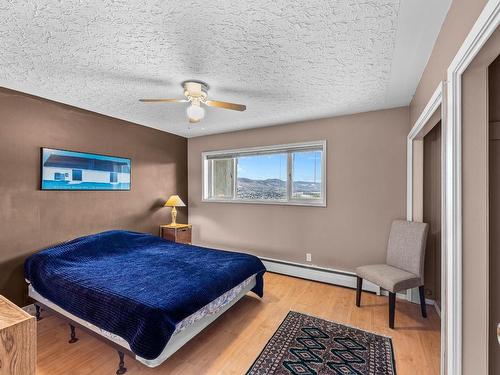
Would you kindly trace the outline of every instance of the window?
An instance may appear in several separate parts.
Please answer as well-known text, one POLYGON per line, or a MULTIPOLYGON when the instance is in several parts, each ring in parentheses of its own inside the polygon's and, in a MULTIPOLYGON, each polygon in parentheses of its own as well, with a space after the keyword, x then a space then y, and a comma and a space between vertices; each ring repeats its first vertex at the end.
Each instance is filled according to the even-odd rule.
POLYGON ((298 151, 292 153, 292 192, 291 194, 293 199, 305 200, 320 199, 321 197, 321 175, 322 169, 321 167, 322 151, 318 150, 314 150, 310 151, 298 151))
POLYGON ((244 200, 286 200, 287 196, 286 176, 287 176, 287 153, 278 153, 276 154, 240 156, 236 158, 237 166, 237 180, 236 198, 244 200))
POLYGON ((66 174, 65 173, 55 172, 54 175, 54 180, 57 181, 64 181, 66 176, 66 174))
POLYGON ((254 203, 269 203, 326 206, 325 161, 326 141, 305 143, 222 151, 205 152, 202 157, 203 167, 203 201, 254 203))
POLYGON ((72 180, 75 181, 82 181, 82 170, 74 169, 72 171, 72 180))

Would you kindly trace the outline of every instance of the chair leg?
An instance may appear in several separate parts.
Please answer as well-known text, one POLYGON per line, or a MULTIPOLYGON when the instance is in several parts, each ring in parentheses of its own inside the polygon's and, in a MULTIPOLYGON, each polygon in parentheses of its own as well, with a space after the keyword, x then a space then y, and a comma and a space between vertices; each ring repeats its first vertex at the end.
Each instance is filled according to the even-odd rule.
POLYGON ((362 290, 363 279, 359 277, 357 277, 357 281, 356 298, 356 306, 359 307, 360 307, 361 300, 361 296, 362 290))
POLYGON ((421 307, 421 311, 422 317, 427 318, 426 308, 425 295, 424 287, 423 285, 419 287, 420 303, 421 307))
POLYGON ((395 312, 396 294, 396 293, 389 292, 389 327, 392 329, 394 329, 395 312))
POLYGON ((42 319, 41 314, 41 307, 37 304, 35 304, 36 313, 35 317, 36 315, 36 320, 38 321, 42 319))
POLYGON ((125 367, 124 360, 124 353, 120 351, 118 351, 119 359, 119 367, 116 372, 117 375, 121 375, 126 373, 127 372, 127 368, 125 367))
POLYGON ((71 344, 77 342, 78 340, 78 338, 76 336, 75 325, 74 327, 71 323, 70 326, 70 340, 67 342, 71 344))

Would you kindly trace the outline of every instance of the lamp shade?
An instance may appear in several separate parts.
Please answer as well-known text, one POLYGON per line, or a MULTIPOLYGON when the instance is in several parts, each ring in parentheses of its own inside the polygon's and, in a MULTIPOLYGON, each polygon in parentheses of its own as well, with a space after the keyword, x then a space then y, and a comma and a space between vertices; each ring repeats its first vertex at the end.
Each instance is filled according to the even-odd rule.
POLYGON ((169 197, 164 206, 169 207, 182 207, 186 206, 184 202, 182 201, 178 195, 173 195, 169 197))

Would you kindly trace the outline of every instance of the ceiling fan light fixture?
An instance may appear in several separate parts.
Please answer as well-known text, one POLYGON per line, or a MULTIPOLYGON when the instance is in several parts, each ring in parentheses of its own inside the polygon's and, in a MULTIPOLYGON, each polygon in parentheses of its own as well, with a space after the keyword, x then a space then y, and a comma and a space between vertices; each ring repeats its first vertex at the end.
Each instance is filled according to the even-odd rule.
POLYGON ((186 112, 190 122, 198 122, 202 119, 203 119, 205 114, 205 110, 201 107, 199 103, 192 102, 190 106, 187 108, 186 112))
POLYGON ((138 99, 142 102, 169 102, 173 103, 190 102, 189 106, 186 110, 187 116, 190 123, 198 123, 204 118, 205 110, 201 105, 202 104, 211 107, 220 108, 237 111, 245 111, 246 107, 245 105, 233 103, 214 100, 208 100, 208 91, 209 87, 205 82, 194 80, 189 80, 182 83, 185 99, 138 99))

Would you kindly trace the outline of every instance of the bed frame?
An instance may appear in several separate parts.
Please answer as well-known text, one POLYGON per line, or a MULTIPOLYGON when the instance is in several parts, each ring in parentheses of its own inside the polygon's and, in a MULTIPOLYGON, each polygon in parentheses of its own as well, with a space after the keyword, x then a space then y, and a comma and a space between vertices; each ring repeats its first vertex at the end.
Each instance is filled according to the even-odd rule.
POLYGON ((148 360, 138 356, 132 352, 127 342, 121 337, 105 331, 94 325, 68 312, 42 296, 29 284, 28 295, 35 300, 36 316, 37 320, 41 320, 41 310, 47 310, 53 313, 69 323, 70 331, 70 338, 68 342, 71 344, 77 343, 78 339, 76 335, 76 327, 85 331, 97 338, 104 341, 117 350, 119 358, 118 368, 115 374, 120 375, 127 373, 124 361, 124 354, 127 353, 143 364, 149 367, 157 367, 226 311, 247 294, 256 284, 255 277, 251 282, 240 291, 234 299, 223 305, 213 313, 207 315, 196 321, 191 325, 180 331, 174 333, 162 352, 156 359, 148 360))
POLYGON ((106 341, 107 344, 115 348, 119 356, 119 363, 118 368, 116 372, 117 375, 121 375, 127 373, 127 369, 124 362, 124 354, 127 353, 135 357, 135 354, 129 350, 100 335, 86 327, 78 323, 41 302, 36 300, 35 304, 36 312, 36 320, 38 321, 43 319, 41 315, 41 311, 44 310, 50 311, 51 313, 68 322, 70 329, 70 338, 67 342, 71 344, 78 342, 78 338, 76 336, 76 327, 77 327, 85 331, 91 335, 102 341, 106 341))

